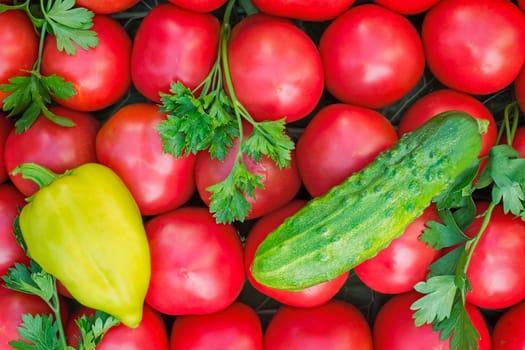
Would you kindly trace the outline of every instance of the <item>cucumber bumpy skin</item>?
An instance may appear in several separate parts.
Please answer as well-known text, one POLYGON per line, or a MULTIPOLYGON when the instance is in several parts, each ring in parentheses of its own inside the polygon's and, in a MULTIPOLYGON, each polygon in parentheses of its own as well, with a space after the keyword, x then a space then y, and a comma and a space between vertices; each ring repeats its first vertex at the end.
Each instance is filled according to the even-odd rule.
POLYGON ((252 275, 259 283, 275 289, 298 290, 333 279, 364 261, 373 257, 403 233, 406 227, 430 205, 433 198, 453 183, 454 179, 476 161, 481 148, 481 132, 476 120, 463 112, 452 111, 441 113, 410 133, 404 134, 394 146, 379 154, 374 161, 359 172, 355 173, 322 196, 312 199, 308 204, 270 233, 257 249, 251 268, 252 275))

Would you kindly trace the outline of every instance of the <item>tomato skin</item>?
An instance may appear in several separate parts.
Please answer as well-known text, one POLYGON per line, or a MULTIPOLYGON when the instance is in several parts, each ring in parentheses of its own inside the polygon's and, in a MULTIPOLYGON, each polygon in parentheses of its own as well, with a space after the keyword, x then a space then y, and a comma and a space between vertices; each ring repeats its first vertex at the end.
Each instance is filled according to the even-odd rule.
POLYGON ((97 14, 111 14, 123 11, 130 8, 139 2, 141 0, 76 0, 76 7, 84 7, 92 11, 97 14))
MULTIPOLYGON (((34 162, 46 167, 59 174, 84 163, 97 161, 95 147, 95 139, 101 123, 91 114, 72 110, 59 106, 49 107, 55 114, 69 118, 77 125, 70 127, 62 127, 55 124, 41 114, 30 129, 18 135, 13 128, 5 141, 4 157, 6 168, 9 173, 18 165, 28 162, 34 162)), ((38 190, 38 186, 33 182, 22 178, 20 174, 16 175, 9 174, 10 179, 20 192, 29 197, 38 190)))
MULTIPOLYGON (((525 223, 510 213, 504 214, 502 206, 498 205, 494 209, 490 220, 473 253, 467 272, 467 276, 472 288, 467 294, 466 298, 469 303, 488 309, 499 309, 509 307, 519 302, 525 298, 525 271, 522 264, 525 253, 525 223)), ((474 236, 479 230, 483 218, 479 217, 464 232, 469 236, 474 236)), ((488 206, 488 202, 477 202, 477 214, 484 212, 488 206)))
MULTIPOLYGON (((22 322, 22 314, 46 314, 50 315, 54 314, 44 300, 37 296, 15 291, 4 287, 2 283, 0 286, 0 303, 2 306, 2 311, 0 314, 0 349, 4 350, 13 349, 7 343, 13 340, 18 340, 19 336, 17 328, 22 322)), ((67 305, 60 300, 61 320, 68 323, 69 313, 69 309, 67 305)))
POLYGON ((373 348, 371 332, 367 321, 357 308, 351 304, 338 300, 333 300, 320 306, 309 308, 299 308, 288 306, 281 306, 274 315, 267 326, 264 336, 264 350, 292 349, 313 350, 325 349, 338 350, 358 349, 363 350, 372 350, 373 348))
POLYGON ((426 222, 430 220, 439 221, 435 205, 431 205, 425 210, 421 216, 416 219, 409 225, 401 236, 393 241, 389 246, 381 251, 373 258, 366 261, 355 267, 354 271, 361 280, 370 288, 378 292, 386 294, 397 294, 410 291, 417 282, 424 281, 429 270, 430 264, 436 260, 440 255, 440 251, 432 249, 419 239, 421 235, 426 227, 426 222))
POLYGON ((170 0, 168 1, 180 7, 191 11, 200 12, 211 12, 219 8, 226 3, 226 0, 170 0))
POLYGON ((0 184, 0 276, 4 276, 9 268, 13 267, 16 261, 23 264, 28 264, 29 260, 15 238, 14 233, 13 225, 15 218, 18 214, 18 209, 23 207, 25 204, 25 198, 11 183, 0 184))
POLYGON ((332 19, 338 16, 354 4, 355 0, 337 0, 333 1, 313 0, 253 0, 251 3, 261 11, 270 15, 308 21, 324 21, 332 19))
POLYGON ((198 13, 182 9, 170 3, 164 3, 153 8, 143 20, 134 39, 131 60, 131 74, 134 85, 141 94, 152 101, 159 103, 160 99, 159 92, 169 93, 170 82, 179 81, 190 89, 194 89, 204 79, 211 69, 217 57, 220 26, 218 19, 210 13, 198 13))
POLYGON ((45 38, 41 70, 44 75, 56 74, 73 83, 76 94, 72 97, 65 100, 55 99, 59 104, 75 110, 91 112, 106 108, 119 100, 127 92, 131 82, 130 67, 131 39, 121 25, 115 20, 108 16, 102 15, 94 15, 92 30, 96 31, 100 42, 97 47, 88 50, 84 50, 78 47, 75 55, 68 55, 67 53, 58 51, 55 37, 50 35, 45 38))
POLYGON ((152 259, 152 270, 150 286, 145 301, 158 311, 170 315, 205 314, 223 310, 234 302, 244 285, 245 277, 243 262, 243 249, 235 227, 229 224, 217 224, 214 218, 205 207, 183 207, 154 217, 145 223, 152 259))
POLYGON ((492 335, 492 350, 512 350, 525 348, 525 334, 523 330, 525 327, 525 302, 522 302, 504 311, 504 312, 495 323, 492 335))
POLYGON ((525 158, 525 127, 521 126, 516 129, 516 132, 513 141, 512 146, 515 150, 519 152, 519 156, 522 158, 525 158))
MULTIPOLYGON (((112 327, 104 336, 96 348, 98 350, 142 350, 146 349, 165 350, 169 350, 169 341, 165 322, 161 314, 146 304, 144 306, 142 320, 136 328, 128 327, 122 324, 112 327)), ((65 333, 68 345, 72 346, 76 348, 80 334, 78 327, 75 321, 83 315, 90 316, 95 314, 95 310, 82 306, 80 306, 71 316, 65 327, 65 333)))
MULTIPOLYGON (((39 39, 30 20, 24 12, 20 10, 11 10, 0 13, 0 49, 0 84, 7 84, 9 78, 20 75, 29 75, 22 70, 31 70, 38 56, 38 49, 39 39)), ((4 98, 9 95, 5 92, 0 90, 0 107, 2 106, 4 98)))
POLYGON ((520 72, 514 81, 513 90, 514 88, 514 94, 517 101, 519 107, 522 112, 525 113, 525 65, 524 67, 520 72))
POLYGON ((6 169, 4 159, 4 152, 6 140, 11 130, 13 129, 14 123, 11 119, 8 119, 7 115, 0 111, 0 183, 3 183, 9 179, 9 176, 6 169))
POLYGON ((228 55, 231 77, 236 96, 253 118, 258 121, 267 120, 274 120, 285 118, 286 122, 291 122, 299 120, 307 116, 315 108, 321 97, 324 87, 323 69, 320 54, 311 38, 289 20, 258 13, 245 18, 232 29, 232 34, 228 46, 228 55))
POLYGON ((142 214, 148 216, 162 213, 179 207, 192 197, 195 189, 194 170, 196 157, 192 155, 177 158, 163 151, 163 146, 156 128, 166 117, 159 109, 158 105, 147 103, 135 103, 124 106, 109 118, 99 131, 96 138, 96 151, 99 162, 113 169, 127 185, 136 201, 142 214))
POLYGON ((382 151, 392 146, 398 139, 395 128, 388 119, 378 112, 367 108, 344 104, 332 104, 321 108, 305 128, 298 140, 296 148, 298 169, 303 183, 308 192, 315 197, 323 194, 334 186, 340 183, 353 173, 360 170, 369 163, 382 151))
POLYGON ((272 231, 286 219, 305 206, 307 202, 296 198, 284 206, 260 218, 252 227, 248 233, 245 243, 245 251, 244 255, 245 269, 247 277, 252 286, 260 292, 286 305, 298 307, 311 307, 318 306, 332 299, 345 283, 348 277, 348 272, 344 273, 332 280, 305 289, 300 291, 288 291, 275 289, 267 287, 255 281, 251 273, 250 268, 254 258, 256 250, 269 233, 272 231))
MULTIPOLYGON (((245 196, 251 208, 245 220, 257 218, 270 212, 284 205, 294 198, 299 191, 301 186, 301 181, 296 163, 296 158, 295 151, 291 151, 291 157, 290 166, 280 169, 273 160, 265 156, 263 156, 258 163, 246 155, 242 155, 249 171, 261 177, 264 188, 257 188, 254 190, 255 200, 247 195, 245 196)), ((206 188, 225 179, 232 168, 235 160, 235 156, 239 146, 239 140, 235 139, 224 161, 211 158, 207 151, 202 151, 197 154, 195 170, 196 187, 199 195, 205 204, 209 206, 211 193, 206 188)), ((245 138, 252 132, 253 128, 250 124, 243 122, 244 134, 245 138)))
MULTIPOLYGON (((409 307, 422 296, 418 293, 413 291, 395 295, 384 304, 379 311, 375 319, 373 327, 373 335, 375 350, 419 350, 423 349, 448 350, 450 347, 450 340, 440 341, 438 332, 434 332, 431 325, 426 324, 416 328, 413 317, 414 311, 409 307)), ((478 343, 478 350, 491 350, 491 337, 486 323, 479 309, 472 305, 467 304, 467 311, 474 326, 480 335, 478 343)))
POLYGON ((472 1, 468 0, 442 0, 427 13, 422 24, 421 34, 426 54, 429 69, 439 81, 448 87, 472 94, 479 95, 494 93, 509 85, 517 76, 525 60, 525 16, 511 1, 489 0, 472 1))
POLYGON ((453 110, 459 110, 465 112, 474 118, 479 119, 483 119, 489 122, 487 132, 482 135, 482 146, 479 156, 481 157, 487 155, 491 147, 495 145, 497 137, 497 124, 490 110, 482 103, 471 95, 450 89, 445 88, 433 91, 421 97, 412 104, 405 112, 400 120, 397 131, 399 136, 407 132, 412 131, 434 116, 442 112, 453 110))
POLYGON ((339 101, 371 108, 378 108, 386 106, 399 100, 415 87, 423 74, 425 66, 425 58, 422 44, 419 34, 413 24, 405 17, 397 13, 375 4, 365 4, 351 8, 331 22, 321 36, 319 46, 325 72, 326 89, 339 101))
POLYGON ((204 315, 196 315, 180 316, 176 318, 172 326, 170 336, 170 350, 218 350, 231 349, 258 350, 262 349, 262 344, 263 334, 261 322, 258 316, 254 310, 245 304, 239 302, 235 302, 227 308, 221 311, 204 315))
POLYGON ((404 15, 414 15, 422 13, 428 10, 437 3, 442 0, 374 0, 374 2, 378 4, 386 7, 392 10, 400 13, 404 15))

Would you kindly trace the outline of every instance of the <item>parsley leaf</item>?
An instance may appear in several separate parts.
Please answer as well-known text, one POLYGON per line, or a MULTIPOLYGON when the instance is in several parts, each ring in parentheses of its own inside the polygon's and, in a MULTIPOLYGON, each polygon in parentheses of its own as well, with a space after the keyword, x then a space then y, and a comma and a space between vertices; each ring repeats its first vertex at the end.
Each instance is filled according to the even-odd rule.
POLYGON ((59 340, 58 333, 58 325, 54 320, 52 315, 44 314, 40 315, 22 314, 22 323, 18 328, 20 340, 10 341, 8 344, 16 350, 65 350, 59 340), (25 340, 26 340, 33 344, 28 344, 25 340))
POLYGON ((456 221, 455 217, 450 209, 446 209, 438 212, 438 214, 443 223, 440 223, 436 221, 431 221, 427 222, 427 227, 419 238, 424 242, 435 249, 440 249, 453 246, 457 244, 465 242, 468 239, 463 232, 456 221))
POLYGON ((7 275, 2 277, 5 283, 5 287, 21 292, 38 296, 45 301, 49 303, 51 300, 55 291, 55 282, 52 276, 46 272, 35 262, 31 259, 29 267, 20 263, 15 263, 15 266, 9 269, 7 275))
POLYGON ((433 329, 440 332, 440 339, 443 341, 450 338, 450 350, 461 349, 476 349, 478 344, 478 340, 480 336, 473 324, 467 311, 465 305, 460 302, 456 302, 453 306, 450 316, 434 326, 433 329))
POLYGON ((80 331, 80 335, 78 349, 81 350, 95 350, 100 341, 101 341, 105 333, 111 328, 118 325, 120 321, 106 313, 97 310, 95 315, 86 316, 85 314, 75 321, 80 331))
POLYGON ((450 316, 457 292, 457 287, 455 283, 455 276, 451 275, 433 276, 432 277, 423 282, 418 282, 414 287, 416 291, 425 294, 423 297, 414 302, 411 306, 411 310, 417 310, 413 316, 417 327, 427 323, 429 324, 442 321, 450 316))
POLYGON ((49 32, 56 36, 56 44, 59 51, 64 51, 70 55, 76 54, 76 48, 74 44, 76 44, 85 50, 98 46, 98 38, 95 31, 91 30, 93 24, 92 20, 95 14, 83 7, 75 7, 75 0, 55 0, 49 10, 44 12, 44 17, 49 25, 49 32))

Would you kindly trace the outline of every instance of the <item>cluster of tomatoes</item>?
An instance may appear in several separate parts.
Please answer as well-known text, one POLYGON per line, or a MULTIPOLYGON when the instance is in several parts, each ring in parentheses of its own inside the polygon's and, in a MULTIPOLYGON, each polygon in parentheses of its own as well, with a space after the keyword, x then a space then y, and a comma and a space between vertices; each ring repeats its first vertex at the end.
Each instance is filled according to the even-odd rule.
MULTIPOLYGON (((428 220, 439 220, 434 205, 408 227, 405 233, 379 255, 335 279, 298 292, 269 289, 253 280, 249 268, 258 245, 275 227, 306 204, 373 160, 377 154, 393 145, 399 137, 442 111, 457 109, 489 122, 479 157, 484 157, 496 142, 501 109, 491 108, 493 100, 509 99, 525 107, 525 3, 502 0, 447 0, 303 1, 257 0, 239 5, 228 48, 229 72, 238 99, 257 122, 285 117, 296 145, 290 167, 281 169, 265 157, 258 162, 246 158, 249 170, 263 177, 264 189, 258 189, 246 222, 218 225, 207 207, 210 198, 206 188, 226 177, 234 159, 223 162, 210 158, 207 152, 176 158, 165 153, 156 127, 167 117, 159 111, 160 92, 168 92, 171 82, 179 81, 193 90, 206 76, 217 59, 224 0, 203 1, 187 0, 153 1, 122 0, 116 1, 76 1, 96 13, 92 29, 97 32, 99 46, 70 55, 58 50, 51 34, 43 44, 41 71, 44 75, 56 74, 73 83, 77 95, 67 100, 56 99, 50 110, 75 122, 75 127, 59 127, 41 114, 29 130, 17 134, 12 119, 0 113, 0 276, 16 262, 28 263, 12 233, 13 221, 26 199, 37 191, 37 185, 10 172, 21 163, 36 162, 58 173, 88 162, 99 162, 112 168, 128 186, 143 215, 152 257, 152 275, 141 324, 135 330, 122 325, 109 330, 99 349, 378 349, 440 348, 448 346, 429 325, 415 327, 410 306, 419 296, 413 289, 414 284, 425 279, 430 264, 445 252, 428 248, 419 238, 428 220), (249 7, 261 10, 260 14, 248 14, 249 7)), ((473 257, 468 274, 472 289, 467 297, 469 313, 480 335, 479 349, 518 349, 525 343, 522 331, 525 319, 525 275, 521 260, 525 253, 525 223, 506 214, 498 207, 473 257)), ((0 14, 0 84, 32 67, 38 54, 39 39, 25 12, 11 9, 0 14)), ((22 314, 48 312, 47 306, 38 298, 0 288, 0 349, 8 349, 6 342, 16 338, 22 314)), ((61 289, 69 339, 75 334, 74 320, 79 314, 94 312, 77 304, 61 289)), ((514 145, 525 157, 525 136, 519 128, 514 145)), ((476 221, 471 229, 473 235, 480 224, 476 221)), ((480 212, 487 203, 478 202, 480 212)))

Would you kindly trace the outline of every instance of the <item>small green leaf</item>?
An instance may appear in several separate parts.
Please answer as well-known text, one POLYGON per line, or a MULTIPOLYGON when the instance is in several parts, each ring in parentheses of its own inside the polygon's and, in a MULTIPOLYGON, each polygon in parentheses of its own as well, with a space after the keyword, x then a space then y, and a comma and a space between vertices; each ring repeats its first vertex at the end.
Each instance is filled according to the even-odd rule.
POLYGON ((16 291, 38 296, 46 302, 50 301, 56 291, 55 279, 45 271, 35 262, 31 259, 29 267, 20 263, 15 263, 14 267, 8 269, 7 275, 2 277, 5 283, 5 287, 16 291))
POLYGON ((427 222, 427 226, 420 238, 424 242, 431 247, 435 249, 441 249, 446 247, 450 247, 468 240, 468 237, 463 232, 456 222, 455 218, 450 209, 438 211, 438 214, 443 223, 440 223, 436 221, 431 221, 427 222))
POLYGON ((440 339, 443 341, 450 338, 450 350, 458 350, 477 349, 480 336, 473 324, 465 307, 461 302, 456 302, 453 307, 450 317, 446 318, 439 323, 433 326, 434 331, 440 331, 440 339))
POLYGON ((271 159, 281 168, 289 166, 291 158, 291 151, 294 149, 295 145, 291 138, 286 134, 285 129, 286 127, 284 119, 273 121, 264 121, 255 124, 253 130, 244 143, 243 148, 243 152, 244 152, 257 162, 263 154, 271 159))
POLYGON ((456 268, 461 256, 464 255, 464 245, 456 248, 442 256, 434 262, 429 267, 430 271, 427 276, 427 278, 443 275, 454 275, 456 272, 456 268))
POLYGON ((455 276, 451 275, 430 277, 427 281, 417 283, 414 288, 419 292, 425 294, 424 296, 414 302, 411 306, 411 310, 417 310, 412 317, 414 317, 416 326, 420 326, 424 324, 430 324, 441 321, 450 316, 457 292, 457 288, 454 282, 455 276))
POLYGON ((58 334, 58 325, 54 320, 53 316, 45 314, 40 315, 22 314, 22 323, 18 328, 19 335, 20 339, 12 341, 8 343, 12 348, 19 350, 63 350, 59 341, 58 334))

